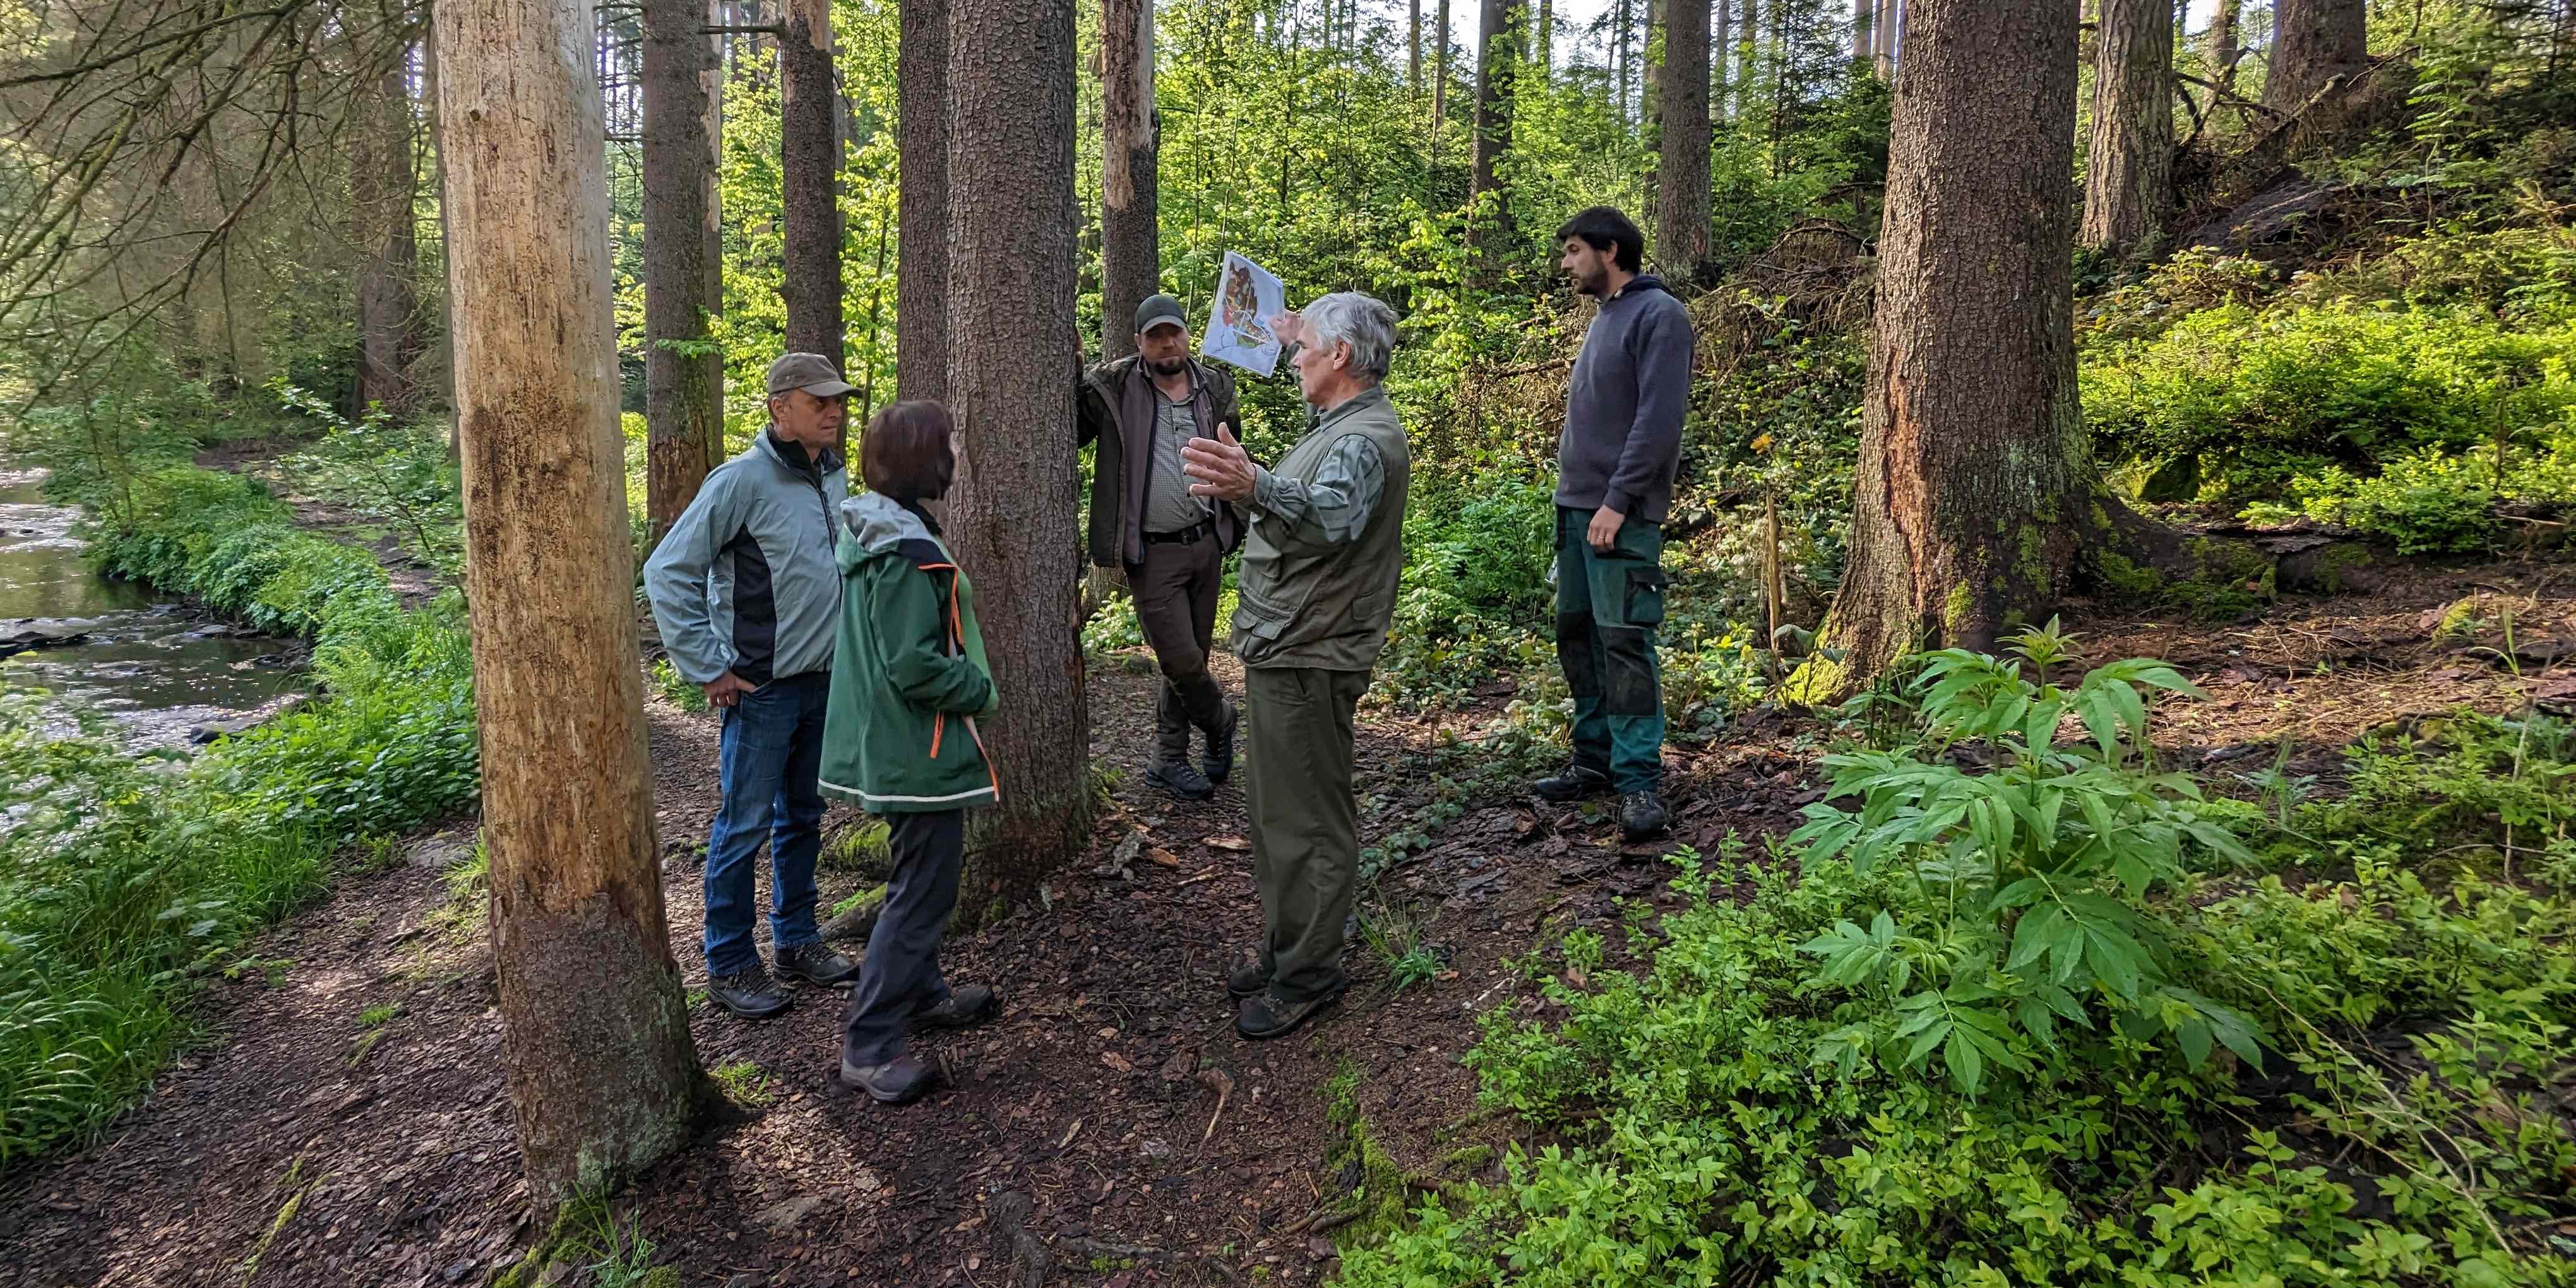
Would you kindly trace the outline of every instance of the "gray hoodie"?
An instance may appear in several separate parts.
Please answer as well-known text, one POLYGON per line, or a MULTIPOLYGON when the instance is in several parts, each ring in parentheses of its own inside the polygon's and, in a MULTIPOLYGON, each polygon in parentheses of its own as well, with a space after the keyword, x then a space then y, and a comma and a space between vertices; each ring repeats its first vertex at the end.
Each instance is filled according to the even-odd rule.
POLYGON ((1609 504, 1631 520, 1660 523, 1666 518, 1677 470, 1681 435, 1693 367, 1694 338, 1685 307, 1653 275, 1639 275, 1603 304, 1590 326, 1570 381, 1566 419, 1560 438, 1558 505, 1589 511, 1609 504))
POLYGON ((832 660, 842 580, 834 557, 838 531, 836 513, 848 493, 841 458, 826 449, 811 460, 792 442, 784 448, 765 430, 746 451, 711 472, 693 502, 662 540, 645 566, 644 583, 663 642, 675 670, 692 683, 707 684, 729 670, 754 685, 827 670, 832 660))

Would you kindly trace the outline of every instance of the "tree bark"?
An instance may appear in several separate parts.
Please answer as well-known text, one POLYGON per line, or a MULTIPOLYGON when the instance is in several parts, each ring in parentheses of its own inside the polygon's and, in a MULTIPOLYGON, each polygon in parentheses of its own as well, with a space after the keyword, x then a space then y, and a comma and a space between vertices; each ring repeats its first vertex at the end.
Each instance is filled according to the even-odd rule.
POLYGON ((777 50, 781 88, 783 293, 786 314, 784 343, 789 351, 819 353, 840 369, 845 364, 841 260, 842 228, 836 199, 840 156, 829 0, 790 0, 777 50))
POLYGON ((1652 131, 1659 126, 1661 119, 1665 55, 1658 47, 1665 34, 1666 16, 1669 6, 1666 0, 1646 0, 1643 31, 1639 44, 1642 65, 1639 116, 1652 141, 1652 131))
POLYGON ((1709 14, 1707 0, 1675 0, 1666 6, 1665 57, 1658 184, 1659 259, 1669 280, 1685 288, 1699 286, 1709 277, 1711 249, 1710 122, 1708 91, 1709 14))
POLYGON ((2173 118, 2173 40, 2170 0, 2102 0, 2097 38, 2091 125, 2080 243, 2088 247, 2122 253, 2153 250, 2172 196, 2173 118))
POLYGON ((1914 0, 1904 74, 1897 87, 1849 571, 1824 633, 1845 655, 1797 677, 1803 697, 1844 690, 1917 648, 1988 648, 2013 622, 2036 621, 2069 583, 2089 509, 2087 453, 2078 409, 2071 321, 2071 180, 2065 161, 2073 142, 2078 14, 2072 4, 1995 5, 1989 0, 1914 0))
POLYGON ((1521 25, 1511 20, 1510 0, 1481 0, 1475 135, 1472 161, 1470 246, 1482 243, 1481 265, 1488 281, 1498 273, 1511 228, 1508 192, 1501 187, 1496 167, 1499 159, 1510 147, 1513 125, 1513 85, 1521 55, 1521 25), (1480 231, 1475 221, 1489 221, 1489 229, 1480 231))
POLYGON ((2237 64, 2240 58, 2239 27, 2241 16, 2241 0, 2217 0, 2215 10, 2205 34, 2206 54, 2211 70, 2211 79, 2223 90, 2233 92, 2237 64))
POLYGON ((1711 113, 1714 120, 1732 120, 1728 48, 1732 38, 1733 0, 1717 0, 1711 31, 1710 49, 1707 55, 1711 71, 1711 113))
POLYGON ((719 123, 717 60, 701 28, 708 24, 705 0, 644 0, 642 12, 642 166, 649 177, 643 193, 648 514, 648 537, 655 543, 690 503, 723 452, 722 365, 710 337, 709 320, 721 310, 721 226, 716 179, 719 123))
POLYGON ((960 917, 969 926, 1023 896, 1078 848, 1089 826, 1089 725, 1075 615, 1081 573, 1076 528, 1076 460, 1072 450, 1032 450, 1031 442, 1070 444, 1076 364, 1074 159, 1075 35, 1073 0, 951 0, 949 37, 953 112, 949 151, 951 252, 957 269, 948 348, 950 403, 961 431, 959 467, 948 524, 962 565, 975 586, 1002 707, 980 736, 998 776, 1002 804, 977 818, 960 917))
POLYGON ((380 66, 361 67, 360 78, 367 91, 356 95, 359 130, 351 159, 352 217, 361 251, 357 285, 357 305, 360 352, 353 410, 360 413, 375 403, 396 414, 408 409, 415 395, 406 373, 426 347, 415 282, 418 260, 415 206, 418 188, 408 74, 408 46, 382 51, 380 66))
POLYGON ((1851 57, 1856 64, 1866 61, 1871 55, 1874 11, 1874 0, 1855 0, 1852 28, 1852 48, 1851 57))
POLYGON ((1159 289, 1157 122, 1154 85, 1155 49, 1152 0, 1103 0, 1103 100, 1102 307, 1100 354, 1106 360, 1135 353, 1133 322, 1137 305, 1159 289))
POLYGON ((2275 35, 2270 55, 2269 74, 2264 87, 2263 105, 2283 113, 2298 109, 2334 76, 2355 74, 2366 66, 2366 11, 2362 0, 2277 0, 2274 23, 2275 35))
POLYGON ((1451 70, 1450 49, 1451 20, 1450 0, 1437 0, 1435 27, 1435 75, 1433 83, 1433 127, 1435 139, 1445 124, 1445 113, 1451 70))
POLYGON ((615 1185, 683 1143, 705 1097, 664 915, 633 608, 614 351, 601 92, 594 77, 593 10, 574 0, 478 0, 434 8, 442 51, 441 110, 454 269, 468 594, 483 778, 482 833, 490 858, 492 928, 506 1075, 531 1199, 541 1210, 615 1185))
POLYGON ((1892 76, 1897 52, 1897 39, 1900 28, 1901 0, 1877 0, 1877 11, 1873 28, 1873 60, 1876 73, 1882 81, 1892 76))
POLYGON ((1423 86, 1422 27, 1421 0, 1408 0, 1409 34, 1408 89, 1411 97, 1418 104, 1423 86))
POLYGON ((946 402, 950 304, 948 263, 949 217, 948 143, 949 25, 948 0, 900 0, 898 63, 899 226, 901 234, 898 269, 897 332, 897 394, 906 399, 946 402))

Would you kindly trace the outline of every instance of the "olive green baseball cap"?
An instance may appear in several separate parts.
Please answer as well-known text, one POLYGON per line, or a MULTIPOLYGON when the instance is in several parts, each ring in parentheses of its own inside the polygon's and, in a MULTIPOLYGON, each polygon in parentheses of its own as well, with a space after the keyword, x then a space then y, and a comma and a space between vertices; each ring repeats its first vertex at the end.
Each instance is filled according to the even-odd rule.
POLYGON ((816 397, 829 398, 855 392, 857 387, 841 379, 840 374, 826 356, 810 353, 787 353, 775 360, 767 372, 766 387, 769 396, 774 397, 793 389, 800 389, 816 397))

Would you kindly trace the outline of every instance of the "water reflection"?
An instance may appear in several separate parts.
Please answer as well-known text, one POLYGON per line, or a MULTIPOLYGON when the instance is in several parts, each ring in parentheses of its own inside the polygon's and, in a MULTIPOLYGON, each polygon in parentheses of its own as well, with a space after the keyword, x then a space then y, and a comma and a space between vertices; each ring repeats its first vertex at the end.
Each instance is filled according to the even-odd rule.
POLYGON ((239 719, 302 686, 295 667, 301 649, 292 641, 240 631, 135 583, 113 581, 93 574, 83 560, 81 542, 70 533, 78 511, 50 504, 42 497, 42 473, 0 471, 0 640, 25 635, 78 637, 0 658, 0 684, 41 687, 89 705, 114 718, 127 738, 138 745, 184 745, 196 728, 239 719))

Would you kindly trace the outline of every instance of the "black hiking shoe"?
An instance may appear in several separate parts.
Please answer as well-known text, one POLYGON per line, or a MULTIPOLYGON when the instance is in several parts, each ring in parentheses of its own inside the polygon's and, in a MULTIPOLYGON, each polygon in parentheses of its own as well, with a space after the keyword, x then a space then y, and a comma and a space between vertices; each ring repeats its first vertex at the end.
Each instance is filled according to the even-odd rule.
POLYGON ((907 1030, 915 1032, 934 1029, 962 1029, 974 1026, 991 1017, 996 1011, 996 995, 989 986, 975 984, 956 989, 946 998, 913 1014, 907 1021, 907 1030))
POLYGON ((884 1064, 872 1066, 857 1066, 844 1058, 837 1077, 844 1087, 863 1092, 876 1102, 889 1105, 902 1105, 918 1099, 936 1083, 938 1076, 936 1069, 908 1053, 884 1064))
POLYGON ((1269 981, 1269 975, 1256 960, 1239 967, 1230 972, 1226 980, 1226 988, 1229 996, 1239 1001, 1266 992, 1269 981))
POLYGON ((855 978, 861 969, 860 965, 818 941, 775 950, 775 970, 780 977, 825 986, 845 983, 855 978))
POLYGON ((1669 817, 1667 809, 1655 791, 1640 791, 1624 794, 1621 804, 1621 820, 1623 836, 1627 841, 1640 841, 1665 832, 1669 817))
POLYGON ((1235 1025, 1240 1036, 1248 1040, 1270 1040, 1288 1035, 1338 1000, 1343 990, 1337 987, 1316 997, 1300 1001, 1290 1001, 1278 998, 1267 990, 1242 1000, 1235 1025))
POLYGON ((744 970, 709 978, 709 995, 718 1005, 741 1019, 760 1019, 778 1014, 790 1006, 793 1001, 787 990, 777 984, 760 964, 756 962, 744 970))
POLYGON ((1193 801, 1203 801, 1213 796, 1215 788, 1197 769, 1184 764, 1157 764, 1147 770, 1146 781, 1179 799, 1193 801))
POLYGON ((1532 790, 1542 799, 1557 803, 1569 803, 1605 794, 1611 785, 1608 776, 1600 771, 1578 765, 1558 775, 1540 779, 1533 783, 1532 790))
POLYGON ((1221 730, 1207 734, 1207 745, 1203 763, 1204 777, 1213 785, 1223 785, 1230 777, 1235 759, 1236 737, 1241 720, 1240 709, 1229 702, 1226 711, 1226 720, 1221 730))

